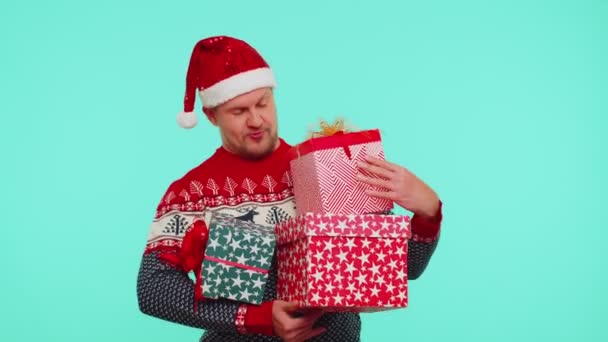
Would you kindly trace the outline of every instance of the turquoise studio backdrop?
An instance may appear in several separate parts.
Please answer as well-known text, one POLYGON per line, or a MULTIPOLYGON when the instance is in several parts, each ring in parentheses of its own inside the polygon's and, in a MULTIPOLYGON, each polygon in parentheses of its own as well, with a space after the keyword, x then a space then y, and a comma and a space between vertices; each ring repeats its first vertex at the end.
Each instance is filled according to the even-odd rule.
POLYGON ((445 204, 443 232, 437 251, 422 278, 410 282, 410 305, 408 309, 363 315, 362 341, 608 341, 608 274, 606 207, 608 86, 608 1, 598 1, 275 1, 4 1, 0 7, 0 55, 2 176, 1 303, 0 341, 197 341, 202 331, 146 316, 139 311, 135 293, 137 271, 156 204, 169 184, 210 155, 221 144, 216 129, 203 120, 194 130, 179 129, 174 118, 182 108, 187 65, 193 45, 202 37, 224 33, 247 40, 267 58, 278 78, 277 101, 281 135, 291 143, 299 143, 318 120, 342 116, 359 128, 380 128, 388 159, 409 168, 438 192, 445 204))

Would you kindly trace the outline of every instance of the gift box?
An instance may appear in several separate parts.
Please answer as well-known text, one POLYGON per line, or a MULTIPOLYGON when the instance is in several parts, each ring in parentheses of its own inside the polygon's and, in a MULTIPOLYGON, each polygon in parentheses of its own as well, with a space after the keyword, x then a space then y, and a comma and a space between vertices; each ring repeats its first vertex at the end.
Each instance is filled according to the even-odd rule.
POLYGON ((358 168, 358 163, 364 161, 367 155, 381 159, 385 159, 379 130, 366 130, 364 131, 344 133, 340 131, 329 136, 313 137, 293 147, 289 153, 290 170, 292 178, 297 214, 301 215, 307 212, 343 214, 361 214, 385 212, 393 208, 393 201, 369 196, 364 192, 368 189, 382 191, 386 190, 363 183, 356 178, 359 172, 372 177, 377 177, 358 168))
POLYGON ((255 224, 237 219, 229 215, 214 212, 210 219, 208 237, 201 272, 202 283, 201 290, 204 298, 225 298, 248 303, 261 304, 276 244, 276 241, 273 228, 255 224))
POLYGON ((278 299, 289 301, 297 301, 301 307, 319 307, 331 311, 372 312, 406 307, 408 302, 407 273, 407 260, 408 240, 411 236, 410 221, 409 216, 365 214, 361 215, 343 215, 307 213, 276 225, 278 265, 278 299))

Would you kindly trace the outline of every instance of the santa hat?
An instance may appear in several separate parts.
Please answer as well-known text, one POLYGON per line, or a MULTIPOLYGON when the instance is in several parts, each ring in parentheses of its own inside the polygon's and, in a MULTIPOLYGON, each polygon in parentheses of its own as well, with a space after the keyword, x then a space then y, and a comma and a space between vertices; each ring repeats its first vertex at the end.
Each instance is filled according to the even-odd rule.
POLYGON ((235 97, 263 87, 276 87, 276 82, 273 74, 268 64, 258 52, 246 42, 235 38, 224 36, 216 36, 200 40, 193 49, 187 73, 186 84, 186 91, 184 101, 184 111, 178 114, 177 120, 179 125, 184 128, 191 128, 195 126, 198 120, 194 110, 195 99, 197 90, 204 108, 213 108, 235 97))

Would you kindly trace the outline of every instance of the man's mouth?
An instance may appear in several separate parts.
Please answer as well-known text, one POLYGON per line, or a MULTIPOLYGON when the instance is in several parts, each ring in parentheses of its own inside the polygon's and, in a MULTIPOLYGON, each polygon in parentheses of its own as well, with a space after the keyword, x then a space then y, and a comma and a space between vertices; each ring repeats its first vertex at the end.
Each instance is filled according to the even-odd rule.
POLYGON ((264 134, 264 131, 259 131, 257 132, 249 133, 248 136, 253 139, 258 140, 262 138, 264 134))

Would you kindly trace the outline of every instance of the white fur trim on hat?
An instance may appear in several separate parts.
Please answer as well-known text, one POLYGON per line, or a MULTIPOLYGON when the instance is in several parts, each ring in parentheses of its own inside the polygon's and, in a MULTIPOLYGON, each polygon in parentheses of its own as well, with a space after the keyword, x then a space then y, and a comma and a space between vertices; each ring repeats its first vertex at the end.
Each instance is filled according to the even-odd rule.
POLYGON ((197 125, 198 119, 194 112, 180 112, 177 116, 177 122, 180 127, 190 129, 188 128, 192 128, 197 125))
POLYGON ((211 108, 219 105, 235 97, 263 87, 276 87, 276 81, 270 68, 264 67, 237 74, 229 78, 223 80, 206 89, 199 91, 199 95, 205 108, 211 108))

